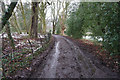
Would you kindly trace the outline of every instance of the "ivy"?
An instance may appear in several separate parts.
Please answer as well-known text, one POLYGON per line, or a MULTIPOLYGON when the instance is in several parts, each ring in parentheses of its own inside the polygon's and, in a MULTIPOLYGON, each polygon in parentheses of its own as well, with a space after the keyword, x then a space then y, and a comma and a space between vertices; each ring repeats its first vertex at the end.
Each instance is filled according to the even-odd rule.
POLYGON ((104 39, 102 41, 103 48, 111 53, 110 55, 112 56, 116 55, 120 55, 120 49, 119 51, 120 43, 120 20, 119 18, 120 6, 119 4, 114 2, 115 3, 109 3, 111 2, 106 3, 102 2, 102 3, 97 2, 95 3, 82 3, 78 6, 80 7, 75 11, 73 10, 70 14, 67 24, 68 24, 67 30, 67 34, 72 37, 77 38, 82 38, 82 36, 84 36, 86 32, 90 32, 92 33, 91 35, 94 39, 98 40, 100 38, 104 39), (99 38, 96 38, 97 37, 99 38))

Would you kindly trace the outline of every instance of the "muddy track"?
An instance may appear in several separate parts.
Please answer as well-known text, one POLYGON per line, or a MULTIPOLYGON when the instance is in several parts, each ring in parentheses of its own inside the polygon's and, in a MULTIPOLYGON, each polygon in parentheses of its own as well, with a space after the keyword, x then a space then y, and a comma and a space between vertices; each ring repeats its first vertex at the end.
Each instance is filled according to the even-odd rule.
MULTIPOLYGON (((16 78, 14 79, 24 78, 29 78, 35 73, 39 70, 37 69, 43 69, 44 65, 44 61, 46 60, 46 57, 48 57, 49 53, 51 50, 51 48, 52 50, 54 46, 52 45, 55 45, 55 41, 56 41, 54 37, 52 37, 49 45, 46 49, 45 51, 41 52, 40 53, 36 58, 31 61, 30 67, 27 68, 29 69, 24 68, 23 70, 18 70, 14 76, 14 74, 11 76, 7 78, 11 78, 13 79, 16 78)), ((30 79, 28 79, 28 80, 29 80, 30 79)))
POLYGON ((70 40, 64 37, 57 35, 52 35, 54 36, 56 41, 55 42, 54 48, 48 53, 47 57, 43 60, 42 64, 37 67, 36 71, 31 74, 30 78, 118 78, 118 77, 117 73, 114 73, 112 72, 107 68, 105 66, 104 70, 101 68, 96 66, 91 59, 84 54, 76 44, 70 40))

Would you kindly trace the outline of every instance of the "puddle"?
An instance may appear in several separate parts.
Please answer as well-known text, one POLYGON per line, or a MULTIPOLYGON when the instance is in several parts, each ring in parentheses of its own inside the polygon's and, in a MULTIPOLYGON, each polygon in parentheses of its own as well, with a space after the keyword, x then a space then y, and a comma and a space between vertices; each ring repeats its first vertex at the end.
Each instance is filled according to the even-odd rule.
POLYGON ((46 76, 50 78, 55 78, 56 74, 56 67, 58 62, 58 58, 60 53, 59 48, 59 43, 61 42, 57 42, 56 46, 55 47, 55 55, 54 53, 53 58, 51 62, 52 62, 50 66, 49 73, 50 74, 46 76))

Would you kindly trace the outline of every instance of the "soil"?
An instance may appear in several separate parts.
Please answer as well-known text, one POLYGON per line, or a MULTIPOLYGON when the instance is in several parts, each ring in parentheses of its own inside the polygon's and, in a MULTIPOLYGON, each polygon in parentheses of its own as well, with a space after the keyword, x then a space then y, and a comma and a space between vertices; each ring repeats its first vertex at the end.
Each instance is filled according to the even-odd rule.
POLYGON ((58 35, 54 35, 56 41, 55 42, 54 48, 52 49, 51 50, 43 62, 42 65, 38 66, 37 70, 31 74, 30 78, 118 78, 118 74, 115 72, 113 72, 108 68, 101 64, 100 63, 98 59, 97 61, 97 59, 86 52, 85 54, 85 52, 83 53, 81 49, 72 41, 71 40, 64 37, 58 35))
POLYGON ((58 35, 53 35, 54 39, 51 45, 47 51, 46 51, 41 54, 34 60, 33 61, 30 68, 26 71, 18 72, 18 73, 15 77, 32 78, 119 78, 119 76, 117 72, 113 72, 107 67, 102 64, 101 64, 100 60, 98 60, 95 56, 91 56, 93 55, 88 53, 91 53, 86 51, 83 52, 77 43, 66 37, 65 37, 58 35))
POLYGON ((70 37, 66 36, 65 37, 75 43, 87 57, 91 58, 92 61, 97 65, 103 65, 109 68, 111 71, 116 72, 119 74, 120 74, 120 67, 119 63, 120 63, 118 59, 120 59, 120 55, 116 55, 112 56, 110 55, 110 51, 108 52, 107 50, 106 52, 104 48, 103 48, 101 43, 97 43, 97 44, 89 40, 83 39, 74 39, 70 37))
POLYGON ((33 71, 34 73, 37 69, 38 68, 40 67, 38 66, 42 66, 43 61, 44 61, 46 56, 47 56, 51 49, 53 49, 53 45, 55 44, 55 39, 53 36, 49 44, 49 45, 44 52, 40 53, 37 57, 32 60, 30 65, 28 66, 30 67, 24 68, 21 70, 19 70, 15 73, 17 74, 14 74, 8 77, 9 78, 13 78, 11 79, 16 78, 14 79, 19 78, 17 79, 22 78, 29 78, 29 75, 30 77, 32 73, 33 75, 33 71))

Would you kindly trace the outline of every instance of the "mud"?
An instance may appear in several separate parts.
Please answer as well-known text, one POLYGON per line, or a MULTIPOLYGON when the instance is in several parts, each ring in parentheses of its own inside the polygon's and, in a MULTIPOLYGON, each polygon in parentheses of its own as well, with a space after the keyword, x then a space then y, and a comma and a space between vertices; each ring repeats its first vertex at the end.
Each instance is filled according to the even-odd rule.
POLYGON ((106 67, 105 67, 101 64, 98 63, 100 62, 95 59, 96 61, 94 62, 93 57, 89 56, 91 54, 87 54, 87 51, 86 53, 81 50, 77 44, 70 40, 64 37, 57 35, 53 35, 55 38, 55 45, 53 45, 53 49, 46 54, 48 54, 44 59, 40 65, 35 69, 29 77, 32 78, 117 78, 119 77, 117 73, 113 72, 106 67), (97 64, 96 66, 95 62, 97 62, 97 64))

